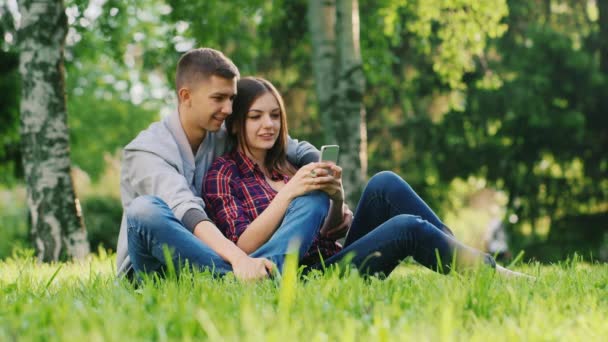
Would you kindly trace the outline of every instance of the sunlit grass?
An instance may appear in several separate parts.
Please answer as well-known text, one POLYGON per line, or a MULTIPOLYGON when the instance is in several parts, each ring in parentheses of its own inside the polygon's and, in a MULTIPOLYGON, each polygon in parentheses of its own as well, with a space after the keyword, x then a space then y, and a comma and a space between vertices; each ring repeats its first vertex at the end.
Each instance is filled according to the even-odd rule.
POLYGON ((608 326, 605 322, 608 312, 608 265, 593 265, 574 260, 553 266, 521 265, 517 269, 538 276, 538 281, 500 278, 490 270, 483 269, 467 274, 440 275, 416 265, 404 265, 386 280, 361 278, 356 272, 316 274, 305 280, 293 281, 286 271, 282 281, 266 281, 250 284, 240 283, 230 276, 223 279, 214 279, 207 273, 184 273, 178 278, 159 281, 149 280, 138 288, 114 277, 113 257, 102 254, 80 263, 37 264, 31 256, 23 253, 0 263, 0 340, 197 340, 202 338, 233 340, 431 340, 599 340, 608 334, 608 326))

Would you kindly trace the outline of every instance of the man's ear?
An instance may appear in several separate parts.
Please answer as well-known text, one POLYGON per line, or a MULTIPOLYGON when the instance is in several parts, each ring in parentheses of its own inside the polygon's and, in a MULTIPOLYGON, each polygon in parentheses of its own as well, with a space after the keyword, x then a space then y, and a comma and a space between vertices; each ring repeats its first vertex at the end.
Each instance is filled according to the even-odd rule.
POLYGON ((191 94, 189 89, 184 87, 182 88, 180 88, 178 92, 178 97, 179 103, 189 104, 189 102, 191 99, 191 94))

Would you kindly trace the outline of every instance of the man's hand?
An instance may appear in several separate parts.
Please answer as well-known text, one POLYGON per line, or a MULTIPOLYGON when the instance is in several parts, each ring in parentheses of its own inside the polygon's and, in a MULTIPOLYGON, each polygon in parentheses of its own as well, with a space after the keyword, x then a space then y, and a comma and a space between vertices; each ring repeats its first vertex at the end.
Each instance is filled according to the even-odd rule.
POLYGON ((248 256, 244 256, 239 258, 232 263, 233 272, 237 279, 244 281, 254 281, 260 279, 266 278, 274 271, 275 265, 269 260, 265 258, 252 258, 248 256))
POLYGON ((323 236, 332 239, 338 239, 345 236, 347 232, 352 224, 353 220, 353 213, 345 203, 343 206, 343 217, 342 222, 335 226, 320 230, 320 234, 323 236))

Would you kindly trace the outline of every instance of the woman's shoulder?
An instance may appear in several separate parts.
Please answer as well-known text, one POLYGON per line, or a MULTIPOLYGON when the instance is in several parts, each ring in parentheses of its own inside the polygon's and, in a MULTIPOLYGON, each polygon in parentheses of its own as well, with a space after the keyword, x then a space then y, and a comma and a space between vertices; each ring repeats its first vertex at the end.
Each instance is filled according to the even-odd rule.
POLYGON ((214 173, 228 175, 236 173, 238 174, 238 166, 236 161, 234 157, 231 153, 227 153, 215 159, 210 167, 207 172, 207 175, 214 173))

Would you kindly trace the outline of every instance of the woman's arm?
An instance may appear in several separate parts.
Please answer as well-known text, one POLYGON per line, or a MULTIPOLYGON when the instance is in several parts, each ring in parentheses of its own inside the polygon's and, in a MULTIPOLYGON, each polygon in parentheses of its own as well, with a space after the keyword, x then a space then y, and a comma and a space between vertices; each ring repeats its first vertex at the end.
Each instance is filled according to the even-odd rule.
POLYGON ((287 149, 287 160, 297 167, 301 167, 308 164, 312 162, 317 162, 319 159, 319 152, 317 148, 311 144, 305 141, 299 141, 288 136, 287 149))
POLYGON ((210 214, 224 235, 234 242, 238 248, 246 254, 250 254, 256 250, 270 238, 280 223, 292 198, 289 191, 280 191, 271 202, 256 219, 250 221, 244 210, 244 204, 246 200, 239 191, 235 183, 241 180, 235 178, 238 169, 228 164, 219 167, 213 166, 208 172, 205 179, 203 195, 210 214))
POLYGON ((256 219, 252 221, 240 236, 236 243, 238 247, 248 254, 252 253, 270 239, 278 227, 282 220, 292 199, 288 193, 280 191, 271 202, 268 206, 256 219))
POLYGON ((237 244, 242 250, 249 254, 256 250, 270 239, 280 224, 286 212, 289 205, 293 199, 309 192, 320 189, 322 185, 318 183, 312 173, 312 172, 320 163, 311 163, 299 169, 297 173, 292 178, 277 194, 266 209, 254 220, 253 220, 239 238, 237 244))

